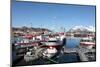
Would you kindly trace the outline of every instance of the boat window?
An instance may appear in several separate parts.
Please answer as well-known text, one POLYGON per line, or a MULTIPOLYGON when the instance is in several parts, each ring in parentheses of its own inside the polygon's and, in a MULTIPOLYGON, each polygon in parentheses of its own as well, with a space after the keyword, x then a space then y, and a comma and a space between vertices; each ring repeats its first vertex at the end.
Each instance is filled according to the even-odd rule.
POLYGON ((93 40, 81 40, 81 42, 93 42, 93 40))
POLYGON ((58 42, 56 41, 47 41, 50 42, 58 42))

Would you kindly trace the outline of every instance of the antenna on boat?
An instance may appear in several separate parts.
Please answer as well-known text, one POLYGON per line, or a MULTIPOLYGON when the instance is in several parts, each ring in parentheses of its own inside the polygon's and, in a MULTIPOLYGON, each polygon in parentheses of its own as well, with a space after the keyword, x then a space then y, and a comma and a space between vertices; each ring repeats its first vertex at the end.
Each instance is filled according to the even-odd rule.
POLYGON ((32 23, 31 21, 30 26, 32 29, 32 23))

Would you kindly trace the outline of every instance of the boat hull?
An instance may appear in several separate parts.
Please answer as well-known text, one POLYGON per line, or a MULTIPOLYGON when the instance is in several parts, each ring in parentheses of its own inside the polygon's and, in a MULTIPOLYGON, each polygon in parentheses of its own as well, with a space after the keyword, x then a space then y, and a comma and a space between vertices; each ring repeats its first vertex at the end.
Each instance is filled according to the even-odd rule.
POLYGON ((91 43, 93 42, 89 43, 91 42, 80 42, 80 44, 81 46, 86 48, 91 49, 95 46, 95 43, 91 43))

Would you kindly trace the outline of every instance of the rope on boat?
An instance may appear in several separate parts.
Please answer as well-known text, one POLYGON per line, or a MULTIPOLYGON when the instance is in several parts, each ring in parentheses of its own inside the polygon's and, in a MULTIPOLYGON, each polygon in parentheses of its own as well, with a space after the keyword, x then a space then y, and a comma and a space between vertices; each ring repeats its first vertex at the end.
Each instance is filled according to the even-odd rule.
POLYGON ((56 64, 60 63, 49 58, 47 58, 48 60, 54 63, 58 63, 56 64))

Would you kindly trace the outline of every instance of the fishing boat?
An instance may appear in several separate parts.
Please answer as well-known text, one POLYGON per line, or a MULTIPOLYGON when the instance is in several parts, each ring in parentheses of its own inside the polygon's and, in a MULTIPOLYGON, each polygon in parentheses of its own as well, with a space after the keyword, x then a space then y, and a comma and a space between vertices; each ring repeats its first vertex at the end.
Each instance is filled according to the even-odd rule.
POLYGON ((94 40, 92 39, 94 38, 88 37, 84 38, 82 38, 80 42, 80 46, 84 47, 85 48, 90 49, 94 47, 96 45, 94 40))
POLYGON ((62 48, 62 47, 65 43, 66 40, 63 39, 66 37, 62 36, 60 36, 50 35, 46 37, 47 40, 43 42, 41 42, 43 46, 41 47, 45 48, 46 48, 46 49, 43 54, 44 56, 50 58, 54 56, 58 53, 59 53, 62 48))

